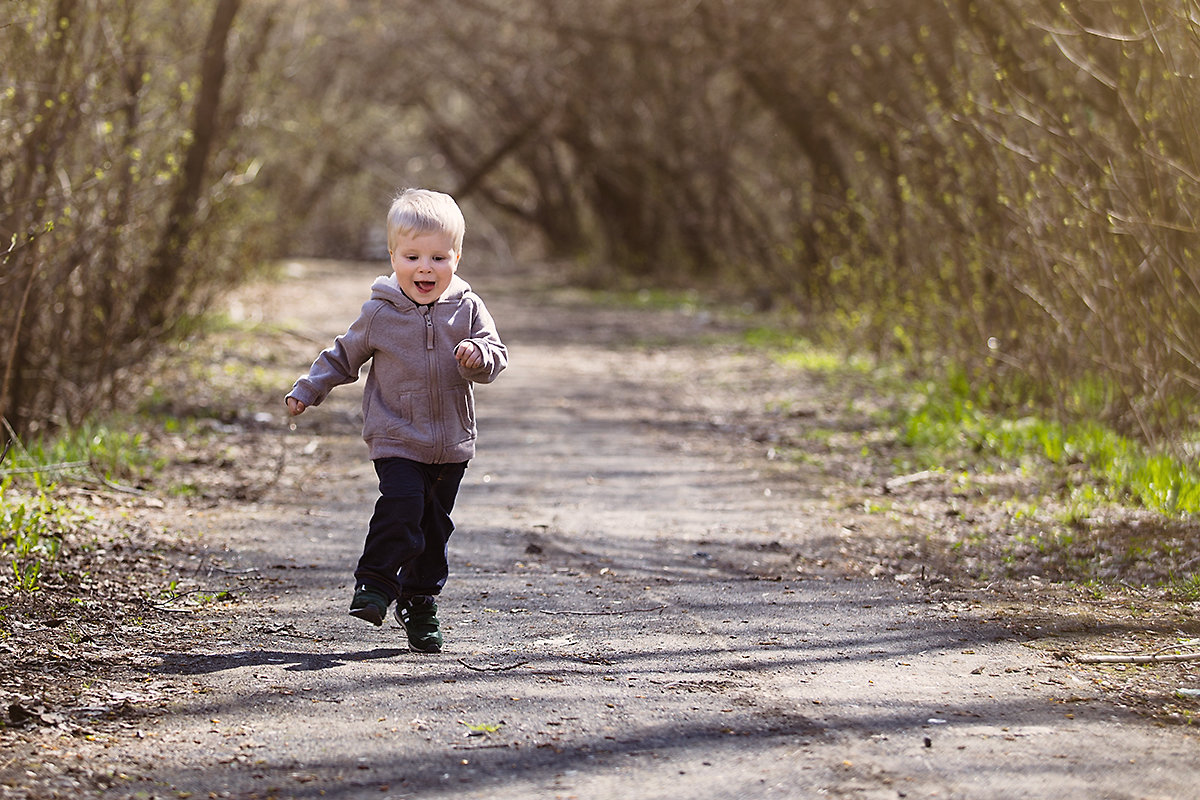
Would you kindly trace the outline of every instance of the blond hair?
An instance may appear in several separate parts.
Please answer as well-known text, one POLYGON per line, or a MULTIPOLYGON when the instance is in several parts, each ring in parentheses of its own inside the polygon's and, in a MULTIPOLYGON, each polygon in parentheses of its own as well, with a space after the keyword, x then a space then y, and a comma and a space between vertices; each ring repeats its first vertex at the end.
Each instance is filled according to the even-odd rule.
POLYGON ((387 215, 388 252, 394 250, 398 237, 435 232, 445 233, 454 240, 454 252, 461 254, 463 240, 465 233, 465 219, 458 205, 450 195, 430 190, 409 188, 399 193, 393 201, 387 215))

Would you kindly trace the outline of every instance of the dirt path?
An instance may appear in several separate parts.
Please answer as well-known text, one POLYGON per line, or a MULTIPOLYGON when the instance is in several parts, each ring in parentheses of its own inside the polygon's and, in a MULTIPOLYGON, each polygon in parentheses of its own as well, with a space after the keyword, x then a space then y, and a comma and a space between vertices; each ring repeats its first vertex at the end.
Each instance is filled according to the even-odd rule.
MULTIPOLYGON (((460 495, 450 581, 441 603, 448 648, 439 657, 409 653, 394 621, 378 630, 346 616, 350 576, 374 496, 373 475, 357 430, 358 390, 349 386, 300 420, 297 431, 264 439, 262 459, 284 452, 282 476, 259 501, 177 511, 174 521, 201 536, 218 568, 206 574, 237 597, 196 617, 200 639, 188 650, 152 653, 130 669, 153 712, 109 736, 65 745, 55 758, 105 765, 113 797, 567 798, 954 797, 1186 798, 1200 796, 1197 737, 1186 728, 1156 726, 1106 702, 1090 680, 1024 642, 1012 624, 972 597, 913 581, 846 579, 830 563, 851 524, 837 486, 810 469, 771 461, 769 444, 719 431, 782 389, 803 395, 806 386, 781 386, 764 364, 719 348, 682 347, 717 324, 700 314, 637 314, 572 305, 526 308, 478 278, 512 351, 512 366, 498 383, 477 392, 483 441, 460 495)), ((322 342, 341 330, 356 311, 371 274, 361 268, 309 265, 304 281, 285 282, 264 307, 269 316, 322 342)), ((283 358, 301 369, 320 346, 300 339, 283 358)))

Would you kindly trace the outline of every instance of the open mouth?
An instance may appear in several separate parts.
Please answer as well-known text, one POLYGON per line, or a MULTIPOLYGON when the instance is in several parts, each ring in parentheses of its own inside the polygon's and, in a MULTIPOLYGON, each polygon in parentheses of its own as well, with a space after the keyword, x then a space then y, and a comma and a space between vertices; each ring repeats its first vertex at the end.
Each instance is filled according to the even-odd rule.
POLYGON ((414 284, 418 291, 422 293, 430 293, 435 287, 437 282, 431 281, 414 281, 414 284))

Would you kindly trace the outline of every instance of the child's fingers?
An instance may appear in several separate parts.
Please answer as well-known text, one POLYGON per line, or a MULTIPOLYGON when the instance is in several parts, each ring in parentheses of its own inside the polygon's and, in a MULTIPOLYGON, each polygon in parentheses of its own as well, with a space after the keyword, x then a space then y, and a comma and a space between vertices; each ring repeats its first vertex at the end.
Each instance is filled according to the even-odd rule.
POLYGON ((468 342, 462 342, 457 346, 455 355, 460 364, 467 368, 477 368, 483 364, 483 359, 478 347, 472 343, 468 342))

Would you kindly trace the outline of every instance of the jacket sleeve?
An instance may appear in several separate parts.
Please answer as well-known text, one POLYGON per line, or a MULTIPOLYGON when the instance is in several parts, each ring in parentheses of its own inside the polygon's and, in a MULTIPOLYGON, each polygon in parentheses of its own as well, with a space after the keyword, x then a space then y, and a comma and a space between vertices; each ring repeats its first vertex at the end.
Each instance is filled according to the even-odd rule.
POLYGON ((359 317, 344 334, 336 338, 333 344, 318 356, 306 374, 298 379, 287 397, 293 397, 308 406, 318 406, 335 386, 357 381, 361 367, 373 354, 369 336, 372 320, 382 306, 378 301, 368 301, 363 307, 359 317))
POLYGON ((478 347, 483 356, 484 363, 478 368, 468 369, 459 364, 458 368, 461 375, 468 380, 480 383, 491 383, 508 365, 508 349, 501 340, 492 317, 481 299, 472 293, 473 307, 471 336, 464 340, 472 343, 478 347))

